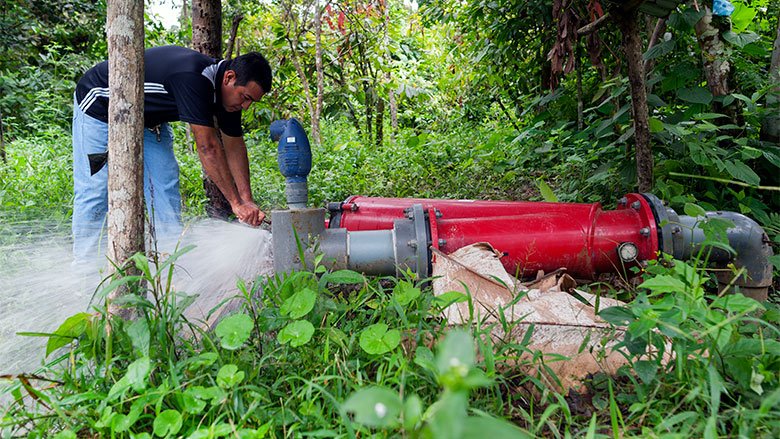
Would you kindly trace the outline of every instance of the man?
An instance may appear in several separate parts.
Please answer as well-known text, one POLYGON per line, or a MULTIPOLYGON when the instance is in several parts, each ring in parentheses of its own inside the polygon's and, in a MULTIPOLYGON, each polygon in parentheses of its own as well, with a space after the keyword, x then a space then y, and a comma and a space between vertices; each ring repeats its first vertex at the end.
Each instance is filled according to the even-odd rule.
MULTIPOLYGON (((181 229, 181 199, 179 191, 179 168, 173 153, 172 131, 167 122, 179 120, 190 123, 200 160, 206 173, 222 192, 239 220, 253 226, 259 226, 265 216, 255 203, 251 192, 247 151, 242 135, 241 113, 270 90, 273 76, 268 61, 255 51, 230 60, 217 60, 184 47, 165 46, 145 50, 144 117, 144 193, 147 209, 158 238, 177 239, 181 229), (216 129, 221 131, 221 143, 216 129), (213 125, 216 118, 218 128, 213 125)), ((108 172, 106 166, 108 130, 108 62, 102 62, 85 73, 76 87, 73 118, 74 202, 73 220, 74 258, 81 260, 97 256, 108 208, 107 191, 108 172)))

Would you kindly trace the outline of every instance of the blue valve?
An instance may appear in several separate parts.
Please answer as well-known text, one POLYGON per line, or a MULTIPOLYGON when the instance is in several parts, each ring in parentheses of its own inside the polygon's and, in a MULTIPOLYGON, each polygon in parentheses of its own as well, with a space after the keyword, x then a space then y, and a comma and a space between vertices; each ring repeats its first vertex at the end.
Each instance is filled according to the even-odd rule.
POLYGON ((309 140, 303 127, 296 118, 274 121, 269 128, 272 140, 278 141, 277 158, 280 171, 286 178, 286 192, 288 208, 306 208, 308 200, 308 193, 307 178, 311 170, 312 162, 312 157, 309 140))

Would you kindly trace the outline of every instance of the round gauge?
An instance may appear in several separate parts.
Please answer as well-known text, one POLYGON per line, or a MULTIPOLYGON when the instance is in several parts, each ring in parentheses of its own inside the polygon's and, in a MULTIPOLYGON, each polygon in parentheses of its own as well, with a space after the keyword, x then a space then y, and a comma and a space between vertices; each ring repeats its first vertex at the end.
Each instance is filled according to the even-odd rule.
POLYGON ((638 247, 632 242, 622 242, 617 248, 619 256, 623 262, 628 262, 636 260, 638 256, 638 247))

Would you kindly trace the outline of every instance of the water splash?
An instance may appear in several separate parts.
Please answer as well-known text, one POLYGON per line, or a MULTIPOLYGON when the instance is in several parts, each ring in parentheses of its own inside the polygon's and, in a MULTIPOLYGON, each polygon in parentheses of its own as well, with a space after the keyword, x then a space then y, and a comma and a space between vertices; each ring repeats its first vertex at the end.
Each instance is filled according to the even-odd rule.
MULTIPOLYGON (((46 338, 22 336, 17 332, 53 332, 67 317, 76 313, 90 310, 90 302, 104 275, 98 266, 76 268, 71 266, 71 246, 69 238, 61 234, 49 235, 42 234, 27 237, 12 244, 0 244, 0 374, 30 372, 40 365, 45 351, 46 338)), ((186 227, 179 246, 195 245, 194 249, 182 255, 177 261, 173 284, 175 291, 198 296, 185 314, 192 320, 205 321, 209 313, 214 307, 235 294, 238 278, 248 283, 273 272, 270 232, 236 224, 213 220, 199 220, 186 227)))

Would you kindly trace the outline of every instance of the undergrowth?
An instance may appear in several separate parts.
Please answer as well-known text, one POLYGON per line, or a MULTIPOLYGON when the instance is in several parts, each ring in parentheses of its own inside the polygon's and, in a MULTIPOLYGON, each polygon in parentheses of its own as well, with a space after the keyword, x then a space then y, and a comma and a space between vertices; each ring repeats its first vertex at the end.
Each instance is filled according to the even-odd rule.
POLYGON ((132 259, 141 275, 119 277, 100 289, 94 312, 72 315, 47 340, 48 365, 36 373, 5 377, 12 401, 3 410, 1 437, 257 437, 353 437, 365 435, 452 438, 482 435, 501 437, 660 437, 665 435, 703 437, 776 437, 780 431, 780 309, 770 303, 761 304, 740 294, 725 294, 710 285, 710 275, 695 266, 671 260, 649 266, 632 302, 600 311, 601 318, 626 328, 618 346, 629 361, 615 376, 600 374, 587 378, 581 391, 562 395, 529 369, 556 359, 530 350, 532 328, 520 339, 497 339, 490 335, 493 328, 470 318, 470 326, 450 328, 441 311, 456 302, 473 299, 457 292, 436 297, 417 279, 368 278, 350 270, 330 272, 317 263, 311 270, 238 284, 240 310, 222 319, 211 332, 202 322, 186 320, 183 311, 195 298, 176 292, 166 280, 183 249, 162 263, 138 254, 132 259), (122 284, 136 289, 112 303, 133 310, 134 321, 106 314, 107 295, 122 284))

